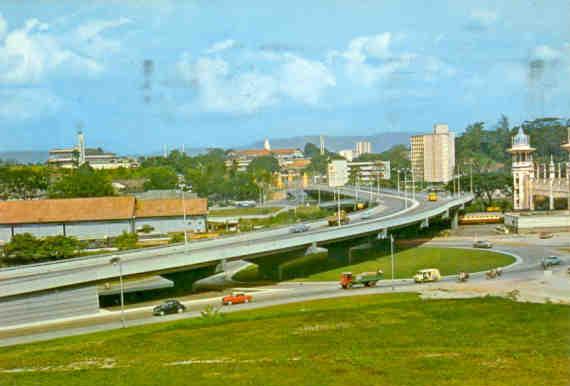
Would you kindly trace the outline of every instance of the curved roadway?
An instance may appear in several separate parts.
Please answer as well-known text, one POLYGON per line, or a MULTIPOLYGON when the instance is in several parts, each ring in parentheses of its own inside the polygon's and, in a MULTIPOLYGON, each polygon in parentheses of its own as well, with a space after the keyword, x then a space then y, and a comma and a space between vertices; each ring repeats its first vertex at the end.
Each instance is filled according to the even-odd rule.
MULTIPOLYGON (((240 258, 251 258, 266 254, 289 250, 317 243, 324 243, 376 233, 383 230, 414 223, 439 215, 472 200, 472 196, 468 194, 458 197, 445 197, 436 202, 428 202, 423 195, 417 195, 417 200, 405 199, 396 193, 377 193, 361 188, 357 194, 379 201, 380 205, 372 210, 373 218, 362 220, 362 212, 358 212, 351 216, 351 224, 340 227, 328 227, 324 220, 309 223, 311 230, 300 234, 292 234, 289 227, 254 232, 213 240, 207 240, 191 243, 186 247, 182 245, 133 251, 110 255, 94 256, 63 261, 10 268, 0 270, 0 298, 78 284, 98 282, 118 277, 119 269, 109 263, 110 258, 117 255, 121 257, 124 276, 147 273, 158 273, 211 264, 219 261, 240 258)), ((342 193, 346 195, 355 195, 355 188, 342 188, 342 193)), ((320 190, 330 190, 331 188, 319 186, 320 190)))

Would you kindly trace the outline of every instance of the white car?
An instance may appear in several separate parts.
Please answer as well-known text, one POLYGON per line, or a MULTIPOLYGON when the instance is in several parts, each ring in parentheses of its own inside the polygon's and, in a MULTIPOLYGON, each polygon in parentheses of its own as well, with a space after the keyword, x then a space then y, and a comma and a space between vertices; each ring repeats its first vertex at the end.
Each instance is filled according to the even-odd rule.
POLYGON ((373 213, 371 212, 366 212, 362 214, 361 219, 365 220, 370 219, 373 217, 373 213))
POLYGON ((291 233, 301 233, 306 232, 310 229, 308 225, 304 224, 300 223, 302 224, 297 224, 293 226, 290 230, 291 233))

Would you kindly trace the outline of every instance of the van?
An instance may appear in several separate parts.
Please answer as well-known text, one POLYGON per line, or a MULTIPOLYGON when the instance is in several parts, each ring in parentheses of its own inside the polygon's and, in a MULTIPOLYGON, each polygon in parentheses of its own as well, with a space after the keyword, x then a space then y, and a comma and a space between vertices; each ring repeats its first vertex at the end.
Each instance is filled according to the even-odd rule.
POLYGON ((418 270, 414 276, 414 280, 416 283, 433 282, 438 281, 441 279, 441 275, 438 269, 432 268, 428 269, 426 269, 418 270))

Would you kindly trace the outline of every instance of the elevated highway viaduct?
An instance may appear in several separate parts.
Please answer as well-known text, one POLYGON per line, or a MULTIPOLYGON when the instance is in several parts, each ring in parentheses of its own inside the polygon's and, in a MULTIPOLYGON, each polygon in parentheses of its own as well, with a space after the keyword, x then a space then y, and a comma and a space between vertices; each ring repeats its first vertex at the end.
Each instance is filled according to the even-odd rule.
MULTIPOLYGON (((289 227, 285 227, 236 235, 218 239, 193 242, 187 246, 179 245, 71 259, 63 261, 0 269, 0 326, 25 323, 42 320, 59 318, 99 311, 97 284, 118 278, 119 267, 110 263, 111 258, 119 257, 121 261, 120 268, 124 277, 165 273, 211 265, 224 260, 249 259, 306 247, 315 244, 319 245, 388 232, 392 229, 418 223, 429 225, 429 219, 440 216, 454 216, 455 211, 473 199, 471 194, 443 197, 435 202, 429 202, 420 194, 414 199, 395 192, 384 192, 378 193, 361 188, 340 188, 341 194, 348 196, 362 195, 361 197, 379 202, 378 206, 371 210, 372 217, 363 221, 361 212, 351 215, 351 224, 329 228, 324 220, 309 223, 311 231, 295 234, 290 233, 289 227)), ((310 186, 308 190, 332 190, 325 186, 310 186)))

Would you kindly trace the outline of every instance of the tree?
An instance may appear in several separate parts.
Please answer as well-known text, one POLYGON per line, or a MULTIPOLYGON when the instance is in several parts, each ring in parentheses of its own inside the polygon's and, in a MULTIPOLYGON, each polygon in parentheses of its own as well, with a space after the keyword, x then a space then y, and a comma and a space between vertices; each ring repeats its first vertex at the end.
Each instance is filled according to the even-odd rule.
POLYGON ((258 181, 262 181, 265 183, 271 183, 271 176, 280 169, 278 160, 274 156, 270 155, 268 156, 264 156, 253 159, 248 166, 247 171, 258 181))
POLYGON ((44 260, 56 260, 68 258, 76 256, 81 244, 76 238, 61 235, 53 236, 49 236, 42 239, 37 238, 29 233, 14 235, 9 243, 5 245, 4 249, 6 260, 10 262, 24 264, 44 260))
POLYGON ((147 178, 147 180, 144 184, 144 190, 161 189, 176 189, 178 182, 178 177, 175 171, 169 167, 163 166, 156 166, 145 169, 142 173, 143 176, 147 178))
POLYGON ((114 190, 110 182, 103 173, 93 170, 88 164, 84 164, 67 175, 51 186, 48 191, 50 198, 64 198, 91 197, 114 196, 114 190))
POLYGON ((136 248, 138 240, 138 236, 136 233, 132 233, 124 231, 121 235, 116 237, 114 241, 113 245, 121 250, 133 249, 136 248))

